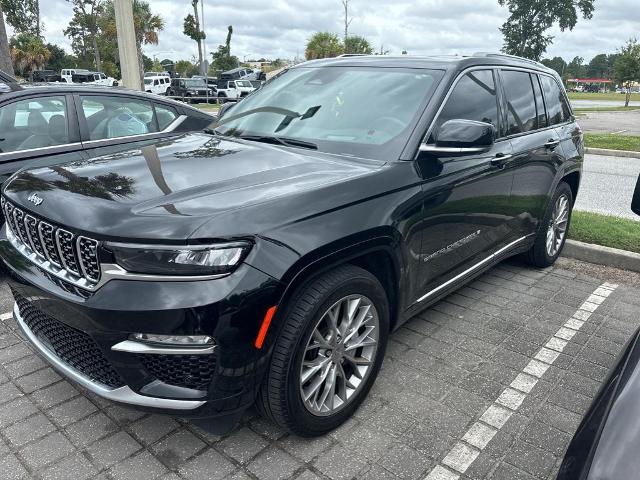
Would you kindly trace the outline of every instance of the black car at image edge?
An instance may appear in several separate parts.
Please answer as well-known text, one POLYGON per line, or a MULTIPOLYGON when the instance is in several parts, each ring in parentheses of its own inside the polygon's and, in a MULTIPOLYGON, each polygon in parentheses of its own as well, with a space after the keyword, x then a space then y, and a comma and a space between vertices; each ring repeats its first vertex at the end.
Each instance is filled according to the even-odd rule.
POLYGON ((144 409, 206 421, 212 430, 228 430, 254 402, 260 412, 290 431, 303 436, 320 435, 342 424, 365 398, 381 366, 389 333, 411 317, 505 258, 522 253, 536 267, 552 265, 562 250, 579 184, 583 157, 583 139, 557 74, 538 63, 498 54, 478 54, 468 57, 347 57, 297 65, 225 112, 210 130, 157 141, 143 147, 57 166, 28 169, 15 174, 3 187, 2 206, 8 221, 0 239, 0 255, 12 273, 10 283, 15 299, 14 316, 25 336, 54 368, 98 395, 144 409))

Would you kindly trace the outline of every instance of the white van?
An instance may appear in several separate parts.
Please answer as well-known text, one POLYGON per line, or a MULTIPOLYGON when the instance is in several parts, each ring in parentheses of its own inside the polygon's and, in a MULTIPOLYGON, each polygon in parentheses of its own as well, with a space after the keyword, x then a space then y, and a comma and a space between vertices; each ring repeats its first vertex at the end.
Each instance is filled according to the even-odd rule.
POLYGON ((154 76, 144 76, 144 90, 149 93, 152 93, 160 95, 167 95, 169 88, 171 84, 171 80, 169 76, 163 75, 158 75, 154 76))

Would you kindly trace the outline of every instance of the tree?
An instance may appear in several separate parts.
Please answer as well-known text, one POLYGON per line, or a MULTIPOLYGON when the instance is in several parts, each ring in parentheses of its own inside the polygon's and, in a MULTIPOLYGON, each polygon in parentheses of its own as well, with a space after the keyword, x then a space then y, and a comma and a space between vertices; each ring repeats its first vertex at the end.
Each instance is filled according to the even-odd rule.
POLYGON ((11 75, 14 73, 13 68, 8 41, 5 24, 3 10, 2 6, 2 2, 0 2, 0 70, 11 75))
MULTIPOLYGON (((142 45, 151 44, 157 45, 159 40, 159 32, 164 29, 164 21, 159 15, 152 13, 150 5, 146 1, 140 0, 133 0, 133 12, 135 33, 140 75, 142 80, 144 72, 144 65, 142 51, 142 45)), ((115 17, 115 11, 113 0, 107 0, 104 6, 105 13, 101 17, 99 23, 106 40, 113 44, 117 43, 117 35, 115 17)))
POLYGON ((562 77, 563 77, 566 72, 567 64, 563 58, 557 56, 551 59, 544 59, 540 62, 546 66, 554 70, 562 77))
POLYGON ((225 44, 227 56, 231 57, 231 41, 233 32, 233 28, 232 26, 228 26, 228 31, 225 44))
POLYGON ((33 34, 26 33, 22 33, 10 39, 9 45, 14 68, 15 71, 20 72, 21 77, 27 75, 33 71, 40 69, 45 65, 51 54, 44 44, 41 38, 33 34))
POLYGON ((373 54, 373 48, 367 39, 361 36, 354 35, 346 38, 344 42, 344 52, 348 54, 364 54, 369 55, 373 54))
POLYGON ((316 32, 309 40, 306 46, 305 53, 307 60, 335 57, 344 53, 344 47, 336 35, 329 32, 316 32))
POLYGON ((64 68, 72 68, 76 66, 78 61, 77 58, 67 54, 65 50, 56 45, 49 43, 48 42, 45 46, 50 53, 50 56, 46 64, 46 68, 59 72, 64 68))
POLYGON ((587 76, 593 78, 603 78, 607 77, 609 70, 609 66, 608 61, 607 54, 600 54, 595 56, 594 56, 587 66, 587 76))
POLYGON ((346 43, 348 36, 348 29, 353 19, 349 17, 349 6, 350 0, 341 0, 342 2, 343 7, 344 11, 344 39, 345 43, 346 43))
POLYGON ((586 77, 586 67, 583 63, 584 61, 583 57, 577 56, 566 66, 566 73, 570 76, 574 78, 586 77))
POLYGON ((0 0, 7 24, 11 25, 17 34, 24 33, 28 33, 40 37, 41 29, 40 21, 39 0, 0 0))
POLYGON ((217 51, 211 53, 212 57, 212 63, 210 69, 211 73, 215 76, 217 72, 222 72, 236 68, 239 64, 239 60, 236 56, 232 56, 228 54, 227 46, 223 45, 219 45, 217 51))
POLYGON ((629 105, 632 83, 640 80, 640 45, 635 38, 628 40, 626 44, 618 50, 618 54, 615 62, 614 71, 614 77, 617 82, 624 86, 626 90, 625 101, 625 108, 629 105))
POLYGON ((594 0, 498 0, 499 5, 508 7, 510 16, 500 29, 504 38, 502 51, 508 54, 518 55, 535 60, 539 60, 553 40, 552 36, 545 34, 554 24, 558 24, 561 31, 572 30, 576 25, 579 12, 586 19, 591 19, 594 6, 594 0))
POLYGON ((174 71, 178 73, 182 77, 189 77, 197 73, 198 71, 197 67, 193 63, 186 60, 181 60, 176 62, 174 66, 174 71))
POLYGON ((72 39, 72 47, 76 53, 82 55, 87 65, 88 63, 88 50, 87 43, 90 43, 90 49, 94 58, 95 69, 102 72, 102 65, 100 51, 98 44, 99 38, 99 19, 103 12, 103 0, 66 0, 73 4, 73 16, 68 26, 63 32, 64 34, 72 39))
POLYGON ((198 12, 198 0, 193 0, 191 1, 194 12, 192 16, 192 14, 187 15, 184 20, 184 26, 183 33, 193 40, 197 42, 198 50, 198 64, 200 68, 200 73, 204 74, 203 67, 204 69, 203 56, 203 42, 206 38, 206 35, 204 31, 200 29, 200 24, 198 12))

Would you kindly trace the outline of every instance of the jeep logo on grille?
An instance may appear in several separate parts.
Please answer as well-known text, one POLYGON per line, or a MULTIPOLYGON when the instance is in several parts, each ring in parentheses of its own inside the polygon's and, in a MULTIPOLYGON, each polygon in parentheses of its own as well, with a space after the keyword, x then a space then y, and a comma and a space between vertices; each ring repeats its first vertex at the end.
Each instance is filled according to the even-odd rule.
POLYGON ((38 206, 43 203, 44 200, 35 193, 32 193, 28 198, 28 200, 37 206, 38 206))

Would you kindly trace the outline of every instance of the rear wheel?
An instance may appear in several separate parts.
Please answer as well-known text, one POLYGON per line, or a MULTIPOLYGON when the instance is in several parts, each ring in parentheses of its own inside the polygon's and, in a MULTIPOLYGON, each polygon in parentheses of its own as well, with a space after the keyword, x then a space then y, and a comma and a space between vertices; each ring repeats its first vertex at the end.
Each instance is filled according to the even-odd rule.
POLYGON ((363 401, 375 380, 384 356, 389 327, 389 309, 385 291, 376 278, 367 271, 355 266, 344 266, 326 274, 311 282, 295 295, 285 313, 283 330, 275 345, 270 367, 258 397, 258 410, 291 432, 301 436, 321 435, 337 427, 347 420, 363 401))
POLYGON ((565 182, 561 182, 558 186, 555 193, 548 205, 540 230, 539 230, 533 247, 527 252, 526 257, 529 263, 535 266, 542 268, 552 265, 560 255, 564 246, 570 224, 573 202, 573 194, 569 185, 565 182))

